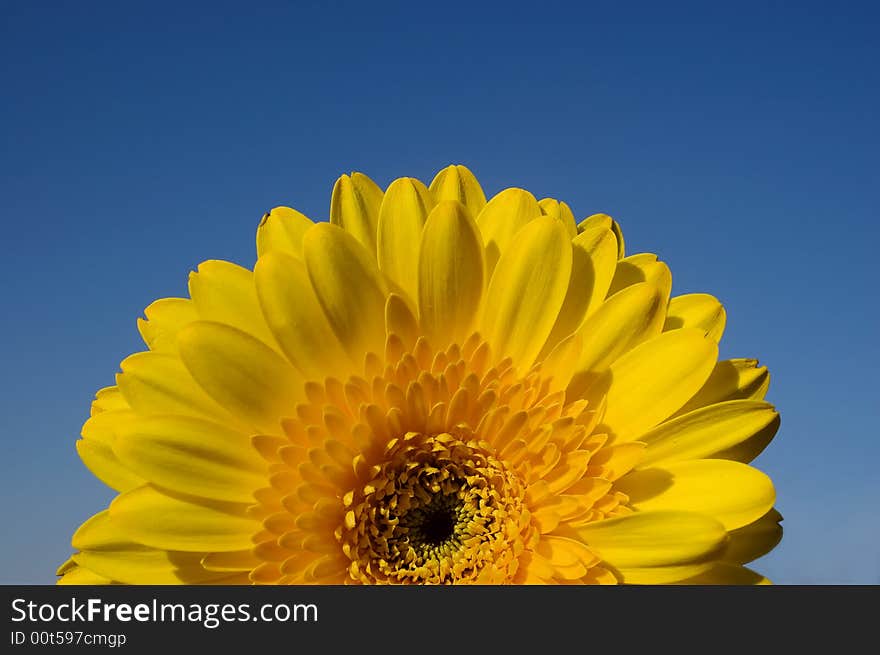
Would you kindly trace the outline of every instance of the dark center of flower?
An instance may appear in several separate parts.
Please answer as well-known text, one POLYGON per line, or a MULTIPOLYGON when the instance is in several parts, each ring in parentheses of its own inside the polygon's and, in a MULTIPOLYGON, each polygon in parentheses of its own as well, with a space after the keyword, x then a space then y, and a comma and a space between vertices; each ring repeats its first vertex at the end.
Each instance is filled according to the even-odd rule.
POLYGON ((454 540, 457 524, 461 513, 462 503, 457 496, 442 494, 438 494, 433 496, 426 506, 411 510, 399 520, 401 527, 407 530, 410 543, 415 547, 423 549, 429 549, 437 547, 454 540))
POLYGON ((351 575, 366 582, 419 582, 442 583, 479 580, 486 566, 492 569, 515 559, 513 543, 528 515, 521 514, 523 490, 518 478, 493 457, 486 444, 464 440, 452 434, 428 435, 408 432, 404 437, 392 440, 385 449, 385 463, 379 466, 376 477, 362 489, 352 491, 341 541, 352 562, 351 575))

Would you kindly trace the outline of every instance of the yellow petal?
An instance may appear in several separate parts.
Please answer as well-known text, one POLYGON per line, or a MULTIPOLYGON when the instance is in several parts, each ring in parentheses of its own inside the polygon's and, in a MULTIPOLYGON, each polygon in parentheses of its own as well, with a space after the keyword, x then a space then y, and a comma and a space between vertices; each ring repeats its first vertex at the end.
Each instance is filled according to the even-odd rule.
POLYGON ((726 322, 726 311, 719 301, 715 297, 708 294, 695 293, 683 295, 671 298, 667 311, 667 316, 664 326, 664 331, 689 327, 702 329, 716 342, 720 341, 723 334, 726 322))
POLYGON ((385 194, 379 211, 377 254, 379 269, 412 299, 417 298, 419 246, 421 242, 422 230, 428 215, 434 206, 434 200, 429 191, 420 180, 412 178, 399 178, 392 182, 385 194))
POLYGON ((558 220, 562 223, 570 237, 574 238, 578 233, 575 219, 572 211, 568 205, 564 202, 560 202, 552 198, 545 198, 538 202, 543 214, 550 216, 558 220))
POLYGON ((616 237, 617 245, 617 258, 622 260, 625 256, 625 246, 622 231, 619 224, 606 214, 599 213, 589 216, 577 225, 578 232, 583 232, 591 229, 600 227, 606 229, 610 229, 616 237))
POLYGON ((246 585, 251 585, 253 583, 248 572, 238 572, 232 574, 226 573, 223 577, 211 578, 200 583, 204 585, 229 586, 246 585))
POLYGON ((209 553, 202 558, 202 566, 208 570, 232 572, 233 571, 251 571, 263 562, 256 556, 250 548, 245 550, 214 553, 209 553))
POLYGON ((226 261, 214 260, 200 263, 197 273, 190 273, 189 287, 192 298, 200 319, 226 324, 248 333, 267 344, 274 347, 276 342, 264 319, 257 297, 253 273, 249 270, 226 261))
POLYGON ((379 211, 383 198, 383 193, 380 187, 367 176, 361 173, 355 172, 350 175, 343 175, 336 181, 332 193, 330 211, 330 222, 344 229, 365 246, 370 253, 375 253, 379 211))
POLYGON ((736 461, 744 463, 750 463, 760 455, 774 437, 780 425, 780 418, 777 416, 774 422, 769 425, 766 429, 760 431, 751 438, 744 441, 732 447, 721 451, 714 455, 716 458, 736 461))
POLYGON ((421 335, 421 331, 413 310, 403 297, 392 292, 387 298, 385 309, 386 334, 399 336, 407 349, 412 349, 421 335))
POLYGON ((571 397, 580 397, 614 361, 640 343, 660 333, 664 317, 664 304, 661 291, 654 285, 647 283, 638 283, 624 290, 604 302, 596 312, 587 319, 579 330, 583 340, 583 347, 575 368, 575 372, 568 392, 571 397))
POLYGON ((107 551, 86 551, 76 554, 75 559, 81 566, 123 584, 144 585, 177 585, 204 584, 211 580, 224 578, 229 574, 209 571, 202 568, 198 562, 200 555, 195 556, 191 553, 183 554, 145 547, 141 549, 132 548, 107 551))
POLYGON ((541 209, 535 197, 527 191, 517 188, 508 188, 495 195, 477 216, 476 221, 480 229, 486 249, 487 274, 491 276, 499 258, 511 243, 515 234, 529 222, 542 215, 541 209))
POLYGON ((585 318, 602 305, 615 270, 616 261, 616 242, 611 231, 599 228, 582 233, 573 239, 573 261, 566 296, 556 322, 544 347, 544 353, 549 353, 557 344, 580 328, 585 318))
POLYGON ((563 493, 583 478, 588 466, 591 455, 590 451, 571 451, 564 455, 543 480, 547 483, 547 489, 552 496, 563 493))
POLYGON ((281 252, 297 257, 302 257, 302 239, 305 233, 314 223, 307 217, 301 213, 289 207, 277 207, 264 215, 257 230, 256 242, 258 258, 270 252, 281 252))
POLYGON ((612 220, 611 228, 617 239, 618 251, 618 259, 623 259, 625 256, 625 244, 624 237, 622 233, 622 229, 617 221, 612 220))
POLYGON ((158 550, 132 541, 123 535, 114 524, 107 510, 97 514, 84 523, 73 536, 72 545, 82 551, 72 557, 78 565, 107 578, 127 584, 149 584, 160 585, 197 583, 227 575, 206 570, 199 565, 203 554, 158 550))
POLYGON ((112 450, 132 470, 151 482, 174 491, 214 499, 245 503, 254 501, 253 492, 261 486, 265 486, 268 473, 264 461, 252 446, 248 435, 212 422, 190 417, 165 415, 147 417, 134 422, 117 440, 112 450))
POLYGON ((309 276, 319 302, 330 325, 353 361, 362 363, 366 352, 382 352, 385 338, 384 312, 387 287, 371 256, 353 237, 338 227, 327 224, 318 224, 307 233, 304 240, 304 253, 309 276))
POLYGON ((779 422, 778 415, 772 405, 763 401, 745 400, 735 400, 708 406, 677 417, 666 422, 640 437, 648 446, 641 467, 663 463, 712 457, 728 459, 723 453, 740 444, 756 439, 766 446, 775 434, 779 422))
POLYGON ((280 418, 293 415, 296 402, 302 391, 302 380, 296 370, 276 352, 257 339, 235 328, 219 323, 200 321, 187 326, 180 334, 178 340, 182 360, 198 384, 217 402, 259 430, 272 434, 280 434, 280 418))
POLYGON ((553 326, 566 294, 571 271, 572 249, 570 239, 559 222, 549 217, 541 217, 531 222, 517 233, 515 241, 501 257, 488 287, 482 322, 482 331, 498 357, 510 356, 521 370, 529 368, 542 348, 553 326))
POLYGON ((590 477, 597 477, 611 481, 617 480, 632 470, 642 459, 646 444, 636 441, 607 446, 597 451, 590 461, 590 469, 588 473, 590 477))
POLYGON ((91 406, 91 415, 105 411, 122 410, 131 408, 128 403, 117 386, 101 388, 96 394, 91 406))
POLYGON ((556 576, 565 579, 577 579, 583 577, 591 566, 598 563, 599 559, 586 545, 575 539, 559 536, 543 535, 538 543, 536 552, 542 557, 548 561, 556 576))
POLYGON ((703 384, 712 370, 717 357, 717 344, 698 330, 682 329, 662 334, 637 346, 615 361, 609 368, 607 402, 603 423, 597 430, 613 433, 617 440, 631 440, 664 420, 685 403, 703 384))
POLYGON ((353 362, 348 356, 325 316, 314 290, 305 265, 302 261, 280 252, 274 252, 260 258, 255 265, 255 277, 257 293, 263 313, 284 354, 307 378, 316 379, 337 375, 341 376, 352 369, 353 362))
POLYGON ((735 530, 758 519, 771 509, 775 500, 775 491, 771 479, 756 469, 741 463, 724 460, 703 459, 658 465, 632 472, 616 482, 615 489, 629 495, 630 506, 640 511, 669 510, 692 511, 714 517, 723 524, 726 530, 735 530))
POLYGON ((115 526, 123 535, 145 545, 161 549, 197 552, 240 550, 252 547, 251 538, 260 528, 260 523, 247 515, 248 505, 194 498, 160 491, 151 486, 145 486, 118 496, 111 504, 109 512, 115 526))
POLYGON ((665 301, 669 299, 672 284, 671 271, 666 264, 657 260, 657 256, 653 254, 643 253, 629 256, 618 261, 616 271, 608 292, 609 297, 627 287, 640 282, 651 282, 661 289, 665 301))
POLYGON ((137 416, 132 410, 108 410, 91 416, 84 424, 81 431, 83 439, 76 442, 76 449, 85 465, 103 482, 117 491, 125 491, 142 485, 145 481, 126 467, 112 451, 112 447, 122 429, 137 416))
POLYGON ((193 379, 189 372, 178 357, 170 354, 151 352, 144 352, 128 356, 121 364, 122 372, 117 378, 119 387, 128 403, 133 409, 142 414, 171 413, 205 417, 235 423, 235 418, 214 401, 193 379))
POLYGON ((107 578, 80 566, 77 566, 66 572, 55 584, 62 585, 75 585, 79 586, 102 585, 106 585, 113 584, 113 581, 107 578))
POLYGON ((147 319, 138 319, 137 323, 139 331, 145 343, 151 350, 159 352, 177 352, 176 337, 180 329, 187 324, 198 319, 198 315, 191 299, 175 298, 164 298, 154 302, 143 311, 147 319))
POLYGON ((485 194, 472 172, 463 165, 451 165, 438 172, 429 187, 437 202, 444 200, 457 200, 466 206, 471 216, 477 216, 486 204, 485 194))
POLYGON ((60 566, 56 570, 55 575, 59 576, 64 574, 74 569, 78 566, 72 557, 67 560, 60 566))
POLYGON ((609 215, 602 213, 598 213, 591 215, 579 222, 577 226, 579 233, 587 230, 600 228, 605 229, 611 229, 613 220, 609 215))
POLYGON ((574 333, 557 344, 541 362, 542 373, 550 377, 550 392, 565 391, 575 373, 578 360, 583 347, 583 337, 578 333, 574 333))
POLYGON ((577 532, 588 546, 614 567, 651 567, 680 565, 704 560, 710 557, 725 545, 727 534, 722 525, 711 517, 689 512, 660 511, 656 512, 641 512, 587 524, 577 528, 577 532))
POLYGON ((483 248, 478 228, 463 205, 454 201, 441 201, 428 217, 422 237, 419 261, 418 290, 419 309, 422 326, 429 338, 439 345, 455 342, 465 338, 472 328, 482 298, 484 279, 483 248))
POLYGON ((610 286, 616 271, 616 259, 617 243, 614 234, 606 229, 587 229, 573 239, 573 245, 589 255, 591 262, 592 276, 591 293, 586 314, 588 316, 597 310, 602 304, 603 299, 607 297, 610 286))
POLYGON ((552 579, 554 571, 548 560, 544 557, 539 555, 533 551, 526 551, 519 557, 519 566, 515 580, 515 584, 548 584, 548 581, 552 579))
POLYGON ((694 396, 677 414, 682 414, 709 405, 731 400, 750 399, 761 400, 765 397, 769 384, 769 373, 766 367, 758 367, 758 361, 754 359, 732 359, 718 362, 704 385, 694 396))
POLYGON ((136 418, 136 413, 131 409, 107 411, 91 416, 84 424, 81 431, 83 438, 90 441, 99 442, 111 446, 114 442, 123 427, 136 418))
POLYGON ((82 439, 77 441, 75 445, 78 454, 85 465, 97 478, 116 491, 123 492, 136 488, 144 484, 145 480, 126 467, 114 453, 111 446, 107 444, 91 440, 82 439))
POLYGON ((725 561, 740 564, 748 563, 768 553, 781 541, 783 534, 783 529, 780 523, 784 517, 777 511, 772 508, 767 514, 750 524, 731 532, 729 542, 721 557, 725 561))
POLYGON ((701 562, 701 563, 672 566, 642 567, 624 567, 615 569, 624 584, 639 585, 679 584, 683 580, 703 573, 709 570, 714 566, 714 562, 701 562))
POLYGON ((710 569, 693 577, 682 580, 677 584, 686 585, 768 585, 772 584, 767 578, 745 567, 733 565, 728 563, 717 562, 710 569))

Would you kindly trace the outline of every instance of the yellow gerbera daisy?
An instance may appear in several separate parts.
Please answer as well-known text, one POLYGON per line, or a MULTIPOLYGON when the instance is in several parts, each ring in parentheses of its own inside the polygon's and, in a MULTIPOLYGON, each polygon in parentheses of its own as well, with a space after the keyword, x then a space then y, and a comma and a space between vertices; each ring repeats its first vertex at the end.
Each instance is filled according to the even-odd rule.
POLYGON ((190 298, 166 298, 149 305, 138 327, 149 349, 124 359, 115 386, 99 390, 76 447, 87 468, 119 493, 107 509, 86 520, 71 540, 76 553, 59 569, 60 583, 672 583, 758 583, 766 580, 741 565, 769 551, 782 536, 772 482, 748 463, 770 442, 778 427, 778 413, 763 399, 769 383, 767 369, 748 359, 716 361, 726 313, 715 297, 699 293, 670 298, 671 273, 653 254, 626 255, 619 224, 601 213, 577 223, 566 203, 509 188, 487 201, 478 182, 464 166, 449 166, 427 187, 415 178, 396 179, 384 192, 362 173, 340 177, 333 190, 329 223, 315 223, 295 210, 280 206, 264 216, 257 231, 257 261, 253 272, 226 261, 205 261, 189 279, 190 298))

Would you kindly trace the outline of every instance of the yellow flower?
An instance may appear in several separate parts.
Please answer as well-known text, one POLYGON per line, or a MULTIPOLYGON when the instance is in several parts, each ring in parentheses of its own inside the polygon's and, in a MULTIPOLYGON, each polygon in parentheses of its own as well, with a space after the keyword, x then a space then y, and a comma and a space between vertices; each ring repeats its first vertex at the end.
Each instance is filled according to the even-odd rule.
POLYGON ((412 177, 395 180, 384 192, 362 173, 339 178, 333 191, 329 223, 314 223, 294 209, 279 207, 264 216, 257 231, 257 261, 253 272, 225 261, 205 261, 189 279, 190 298, 166 298, 149 305, 138 327, 149 349, 124 359, 115 385, 99 391, 76 448, 89 470, 119 493, 107 509, 86 520, 73 537, 74 556, 59 569, 60 583, 490 583, 759 583, 767 580, 742 566, 773 548, 782 534, 770 478, 748 465, 777 432, 778 414, 765 400, 769 374, 752 359, 716 360, 726 312, 710 294, 671 296, 671 271, 651 253, 626 256, 619 224, 601 213, 577 223, 567 204, 510 187, 487 201, 475 177, 463 166, 449 166, 428 187, 412 177))

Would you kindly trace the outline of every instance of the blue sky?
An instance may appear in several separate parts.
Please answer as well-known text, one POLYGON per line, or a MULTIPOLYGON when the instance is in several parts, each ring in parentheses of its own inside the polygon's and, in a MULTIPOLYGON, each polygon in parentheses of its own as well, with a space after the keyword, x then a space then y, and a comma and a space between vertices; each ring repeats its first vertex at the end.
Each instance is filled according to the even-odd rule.
POLYGON ((154 298, 184 294, 187 272, 210 257, 253 265, 255 227, 265 209, 286 203, 316 218, 327 217, 331 185, 340 173, 361 169, 383 185, 403 174, 427 179, 448 163, 465 163, 478 175, 488 194, 513 185, 566 200, 580 217, 602 210, 622 222, 629 252, 656 251, 673 269, 675 293, 708 291, 723 300, 730 314, 721 356, 758 356, 773 372, 769 398, 782 410, 782 429, 756 464, 774 478, 787 533, 780 548, 755 566, 778 583, 879 583, 880 565, 878 405, 877 211, 880 11, 868 3, 734 3, 507 3, 503 5, 387 3, 217 3, 207 4, 3 2, 0 8, 0 130, 0 216, 3 222, 0 263, 4 309, 0 329, 2 433, 0 583, 51 583, 55 566, 67 557, 71 532, 112 496, 80 463, 73 447, 95 389, 111 384, 121 358, 143 348, 134 321, 154 298))

